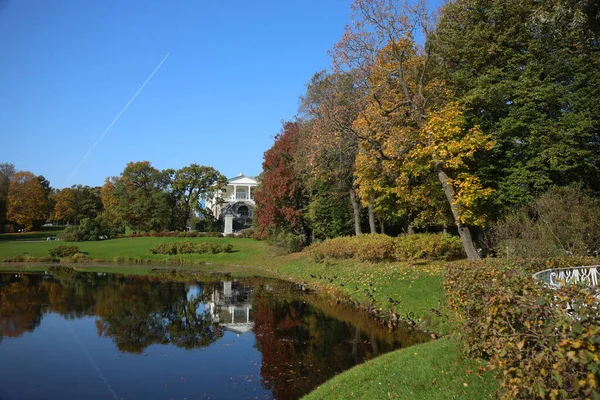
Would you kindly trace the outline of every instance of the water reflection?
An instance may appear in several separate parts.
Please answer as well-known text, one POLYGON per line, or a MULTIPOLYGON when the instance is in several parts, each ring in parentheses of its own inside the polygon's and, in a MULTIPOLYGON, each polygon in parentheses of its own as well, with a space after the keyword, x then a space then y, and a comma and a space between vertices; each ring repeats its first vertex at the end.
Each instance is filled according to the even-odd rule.
MULTIPOLYGON (((99 373, 102 368, 121 372, 110 380, 119 398, 174 398, 175 389, 167 384, 169 395, 157 392, 158 382, 167 372, 173 376, 189 377, 178 383, 176 396, 191 398, 206 396, 213 398, 263 398, 296 399, 337 373, 386 351, 427 340, 426 336, 417 332, 390 332, 379 329, 373 321, 354 311, 332 304, 330 300, 307 295, 286 282, 253 278, 243 280, 219 279, 209 276, 156 276, 138 277, 82 272, 71 269, 56 269, 50 274, 0 274, 0 357, 15 357, 19 343, 39 342, 61 329, 61 319, 73 337, 52 338, 52 346, 59 352, 63 365, 77 365, 82 355, 71 350, 78 342, 84 354, 91 354, 87 348, 103 349, 89 358, 96 367, 89 373, 99 373), (170 360, 160 354, 168 349, 182 349, 186 352, 169 350, 170 360), (129 362, 136 364, 135 368, 123 368, 129 362), (144 382, 143 388, 131 381, 144 382), (128 353, 133 359, 122 359, 128 353)), ((31 351, 18 369, 10 363, 0 363, 0 399, 9 398, 8 393, 17 398, 45 398, 17 388, 13 383, 39 369, 42 355, 31 351)), ((92 392, 62 392, 50 381, 43 384, 46 391, 56 390, 60 398, 90 397, 92 392)))

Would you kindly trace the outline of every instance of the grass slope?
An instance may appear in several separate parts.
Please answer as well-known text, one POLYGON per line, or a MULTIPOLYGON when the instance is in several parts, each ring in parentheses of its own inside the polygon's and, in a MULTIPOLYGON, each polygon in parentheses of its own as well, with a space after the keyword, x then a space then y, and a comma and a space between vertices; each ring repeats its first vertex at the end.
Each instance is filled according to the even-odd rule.
POLYGON ((453 399, 462 400, 495 398, 496 385, 489 372, 481 373, 482 365, 476 361, 463 359, 452 339, 441 339, 435 341, 410 347, 386 354, 342 373, 331 379, 303 398, 307 400, 322 399, 405 399, 420 400, 453 399))

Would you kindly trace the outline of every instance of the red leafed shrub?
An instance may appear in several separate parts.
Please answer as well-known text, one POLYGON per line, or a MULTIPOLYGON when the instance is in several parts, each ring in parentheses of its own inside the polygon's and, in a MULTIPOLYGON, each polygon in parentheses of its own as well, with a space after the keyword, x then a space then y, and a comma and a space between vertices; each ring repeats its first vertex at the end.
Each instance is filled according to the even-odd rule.
POLYGON ((501 397, 505 399, 521 399, 548 398, 552 399, 599 398, 598 379, 600 372, 600 290, 568 285, 557 290, 553 290, 533 280, 532 271, 546 269, 549 264, 576 264, 573 260, 554 261, 549 263, 537 260, 512 262, 503 260, 494 260, 464 265, 448 265, 444 283, 449 307, 456 317, 457 331, 461 338, 467 355, 474 357, 482 357, 489 360, 489 366, 497 371, 497 376, 502 385, 501 397), (570 307, 574 312, 567 312, 570 307))

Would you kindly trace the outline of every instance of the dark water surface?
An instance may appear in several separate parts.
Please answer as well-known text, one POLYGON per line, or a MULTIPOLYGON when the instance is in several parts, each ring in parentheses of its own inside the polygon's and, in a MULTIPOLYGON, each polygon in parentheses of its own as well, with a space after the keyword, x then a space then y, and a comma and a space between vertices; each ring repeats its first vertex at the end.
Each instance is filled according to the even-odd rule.
POLYGON ((289 282, 259 278, 236 279, 211 276, 160 274, 145 277, 79 272, 72 269, 56 268, 50 274, 0 273, 0 400, 39 399, 297 399, 332 376, 355 365, 394 349, 426 341, 428 336, 418 332, 397 331, 393 333, 379 328, 377 323, 361 313, 337 304, 332 300, 305 293, 289 282))

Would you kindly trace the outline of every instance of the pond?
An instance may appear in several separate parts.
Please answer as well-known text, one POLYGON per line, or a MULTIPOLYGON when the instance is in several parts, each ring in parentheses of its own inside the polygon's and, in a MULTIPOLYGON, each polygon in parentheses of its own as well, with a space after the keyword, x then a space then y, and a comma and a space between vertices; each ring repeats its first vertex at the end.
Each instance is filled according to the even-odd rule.
POLYGON ((44 274, 22 273, 0 273, 0 400, 33 399, 297 399, 336 374, 383 353, 428 340, 428 336, 421 332, 401 330, 390 332, 361 312, 339 304, 335 300, 306 293, 290 282, 261 278, 236 279, 222 275, 206 275, 158 272, 148 276, 127 276, 112 274, 83 272, 69 268, 54 268, 44 274))

